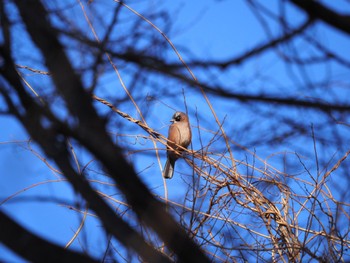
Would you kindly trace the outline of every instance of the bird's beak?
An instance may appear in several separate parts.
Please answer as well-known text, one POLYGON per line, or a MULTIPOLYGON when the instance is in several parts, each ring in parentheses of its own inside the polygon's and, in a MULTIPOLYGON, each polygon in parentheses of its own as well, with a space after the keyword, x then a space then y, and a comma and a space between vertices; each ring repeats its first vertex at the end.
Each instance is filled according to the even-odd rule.
POLYGON ((176 121, 173 119, 171 119, 170 122, 174 123, 176 121))

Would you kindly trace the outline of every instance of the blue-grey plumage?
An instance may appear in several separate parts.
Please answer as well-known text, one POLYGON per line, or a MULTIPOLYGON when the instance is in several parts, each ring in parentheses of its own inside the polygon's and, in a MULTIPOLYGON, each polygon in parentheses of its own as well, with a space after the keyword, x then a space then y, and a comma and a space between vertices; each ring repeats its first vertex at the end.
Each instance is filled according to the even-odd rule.
POLYGON ((166 161, 163 174, 164 178, 169 179, 171 179, 173 177, 175 164, 175 161, 176 160, 172 159, 167 158, 167 161, 166 161))

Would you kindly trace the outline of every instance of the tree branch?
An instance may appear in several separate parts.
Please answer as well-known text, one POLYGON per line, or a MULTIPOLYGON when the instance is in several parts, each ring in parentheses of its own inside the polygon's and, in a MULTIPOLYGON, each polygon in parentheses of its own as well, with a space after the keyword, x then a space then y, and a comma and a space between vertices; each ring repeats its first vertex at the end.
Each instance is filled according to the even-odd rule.
POLYGON ((342 15, 338 13, 337 13, 321 4, 320 2, 312 0, 290 0, 293 4, 297 6, 306 12, 309 16, 311 18, 319 19, 323 21, 329 25, 342 31, 347 34, 350 34, 350 15, 342 15))
POLYGON ((9 248, 21 256, 32 262, 58 262, 56 263, 65 262, 100 262, 90 257, 70 250, 68 250, 63 248, 39 237, 31 232, 25 229, 0 210, 0 220, 1 230, 0 241, 9 248))

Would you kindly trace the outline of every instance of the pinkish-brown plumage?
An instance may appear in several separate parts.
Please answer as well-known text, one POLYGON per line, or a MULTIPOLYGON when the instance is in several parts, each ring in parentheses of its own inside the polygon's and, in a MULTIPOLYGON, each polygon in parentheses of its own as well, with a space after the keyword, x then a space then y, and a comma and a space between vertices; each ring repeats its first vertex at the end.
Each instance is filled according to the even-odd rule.
POLYGON ((191 131, 190 125, 188 117, 185 113, 181 112, 176 112, 173 116, 171 122, 174 122, 169 126, 167 149, 167 160, 164 169, 163 173, 163 177, 170 180, 173 176, 175 164, 176 160, 180 157, 180 153, 184 150, 177 146, 178 145, 187 148, 191 141, 192 136, 191 131))

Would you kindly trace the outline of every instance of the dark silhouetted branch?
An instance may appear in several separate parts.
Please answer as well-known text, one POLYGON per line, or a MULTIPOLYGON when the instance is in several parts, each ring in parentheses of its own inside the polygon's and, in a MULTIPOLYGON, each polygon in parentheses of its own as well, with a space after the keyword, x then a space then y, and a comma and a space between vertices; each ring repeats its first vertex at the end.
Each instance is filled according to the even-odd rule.
POLYGON ((291 2, 303 10, 308 14, 310 18, 319 19, 323 21, 329 25, 342 31, 347 34, 350 34, 350 15, 342 15, 326 7, 321 3, 317 1, 311 0, 290 0, 291 2))
POLYGON ((70 250, 68 250, 63 248, 39 237, 31 232, 25 229, 0 210, 0 220, 1 230, 0 239, 1 243, 2 243, 22 257, 32 262, 88 262, 100 262, 90 257, 70 250))

